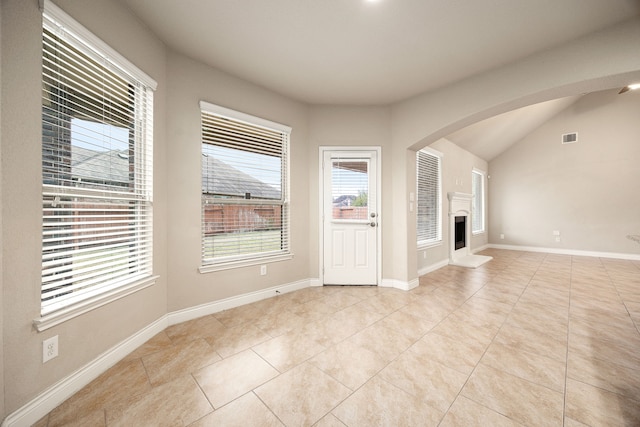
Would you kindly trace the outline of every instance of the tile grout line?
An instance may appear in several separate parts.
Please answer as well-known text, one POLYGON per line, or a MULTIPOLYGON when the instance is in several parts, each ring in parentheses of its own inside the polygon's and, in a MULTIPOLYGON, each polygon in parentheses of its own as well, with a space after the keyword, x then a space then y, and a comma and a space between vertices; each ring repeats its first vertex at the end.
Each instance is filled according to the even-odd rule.
MULTIPOLYGON (((440 421, 438 425, 442 424, 453 404, 461 395, 463 389, 465 388, 476 369, 478 367, 489 348, 494 342, 495 339, 502 329, 513 309, 535 275, 534 273, 523 290, 518 297, 518 299, 511 307, 511 309, 498 329, 478 360, 478 361, 467 377, 465 382, 460 389, 440 421)), ((472 401, 477 404, 506 418, 518 424, 522 424, 509 416, 485 405, 469 397, 462 395, 463 397, 472 401)), ((480 291, 481 287, 476 293, 480 291)), ((539 267, 536 270, 537 273, 539 267)))
POLYGON ((565 360, 565 372, 564 387, 563 400, 562 423, 563 427, 565 426, 567 407, 568 380, 569 364, 569 344, 571 324, 571 309, 573 286, 574 257, 572 255, 571 260, 570 280, 569 289, 569 301, 568 312, 567 331, 567 335, 566 342, 567 346, 565 360))

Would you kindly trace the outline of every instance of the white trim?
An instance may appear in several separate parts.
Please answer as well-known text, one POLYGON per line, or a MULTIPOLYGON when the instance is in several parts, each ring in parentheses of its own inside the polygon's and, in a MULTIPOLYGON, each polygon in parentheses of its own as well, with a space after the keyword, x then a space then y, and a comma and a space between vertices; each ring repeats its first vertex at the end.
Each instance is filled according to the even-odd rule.
POLYGON ((167 327, 167 316, 165 315, 105 352, 90 362, 48 388, 26 404, 6 417, 1 427, 18 426, 30 426, 50 412, 67 399, 117 363, 130 353, 167 327))
POLYGON ((438 157, 441 159, 445 158, 444 157, 444 153, 441 152, 428 146, 426 147, 424 147, 417 151, 422 151, 438 157))
POLYGON ((6 417, 2 423, 1 427, 31 426, 70 397, 150 339, 165 329, 169 326, 186 321, 278 295, 309 287, 312 283, 316 283, 319 279, 306 279, 220 300, 166 314, 103 353, 85 365, 46 389, 33 399, 6 417))
POLYGON ((293 259, 294 255, 292 253, 282 254, 283 255, 269 256, 224 262, 219 262, 203 265, 198 268, 198 271, 202 274, 218 271, 245 267, 263 264, 278 262, 293 259))
POLYGON ((290 135, 292 131, 291 127, 265 119, 214 104, 201 100, 199 104, 201 110, 213 114, 244 122, 253 125, 264 127, 273 130, 277 130, 286 133, 290 135))
POLYGON ((417 249, 418 251, 423 250, 425 250, 443 245, 443 241, 444 240, 440 239, 436 241, 422 242, 418 242, 417 249))
POLYGON ((251 303, 286 293, 306 288, 310 286, 312 279, 302 280, 282 285, 275 286, 257 291, 207 303, 170 313, 168 315, 168 326, 173 325, 194 319, 251 303))
POLYGON ((146 288, 155 284, 156 280, 159 276, 152 276, 137 281, 124 286, 121 286, 109 291, 101 291, 101 293, 95 296, 69 305, 64 308, 48 314, 33 320, 33 325, 38 332, 44 331, 52 327, 88 312, 146 288))
POLYGON ((611 252, 604 252, 580 250, 566 249, 550 248, 526 246, 495 244, 489 244, 488 248, 522 251, 547 253, 556 254, 576 256, 607 258, 640 261, 640 254, 615 253, 611 252))
POLYGON ((433 264, 423 267, 418 270, 418 276, 421 276, 437 270, 448 265, 449 263, 449 259, 444 259, 433 264))
POLYGON ((384 287, 400 289, 401 290, 408 291, 415 288, 419 286, 419 279, 415 278, 410 281, 405 281, 394 279, 382 279, 380 287, 384 287))
POLYGON ((324 263, 324 222, 323 218, 324 208, 324 174, 323 165, 325 152, 348 152, 375 151, 377 156, 376 174, 377 174, 376 184, 377 188, 376 201, 377 199, 376 208, 378 225, 376 228, 377 250, 377 270, 376 274, 377 278, 377 284, 382 286, 383 279, 382 278, 382 232, 381 230, 383 221, 382 210, 382 148, 379 146, 319 146, 319 183, 318 187, 319 209, 319 255, 318 261, 319 263, 319 282, 321 287, 324 283, 324 275, 323 271, 324 263))
POLYGON ((486 244, 477 248, 473 248, 472 247, 471 252, 474 253, 474 254, 490 248, 490 245, 488 244, 486 244))
POLYGON ((319 278, 312 278, 308 280, 310 281, 309 285, 311 287, 317 287, 324 286, 319 278))
POLYGON ((58 25, 77 38, 86 42, 91 46, 84 46, 87 48, 92 48, 93 52, 102 57, 107 56, 109 61, 126 73, 138 80, 155 91, 157 87, 157 82, 118 52, 94 34, 49 0, 44 0, 44 4, 41 4, 41 8, 44 14, 45 14, 58 25))

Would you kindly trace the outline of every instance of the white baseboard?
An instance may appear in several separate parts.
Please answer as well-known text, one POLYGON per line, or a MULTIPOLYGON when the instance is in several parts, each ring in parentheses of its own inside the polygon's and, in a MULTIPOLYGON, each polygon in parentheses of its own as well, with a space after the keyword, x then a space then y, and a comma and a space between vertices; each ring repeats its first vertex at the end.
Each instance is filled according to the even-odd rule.
POLYGON ((1 427, 24 427, 31 426, 67 399, 114 365, 134 350, 167 327, 167 316, 165 315, 107 351, 86 365, 56 383, 41 393, 35 398, 5 418, 1 427))
POLYGON ((449 258, 442 260, 430 265, 423 267, 418 270, 418 276, 421 276, 437 270, 448 265, 449 263, 449 258))
POLYGON ((524 246, 496 244, 489 244, 488 247, 490 248, 511 250, 546 253, 566 255, 592 257, 607 258, 640 261, 640 254, 629 254, 623 253, 603 252, 567 249, 524 246))
POLYGON ((485 244, 485 245, 476 248, 472 248, 471 252, 475 254, 475 253, 480 252, 486 249, 490 248, 490 246, 489 244, 485 244))
POLYGON ((406 291, 410 290, 418 286, 419 282, 417 278, 410 281, 405 281, 394 279, 382 279, 380 287, 387 287, 394 288, 406 291))
POLYGON ((6 417, 2 423, 1 427, 26 427, 31 426, 67 399, 117 363, 130 353, 167 327, 182 322, 268 298, 276 295, 276 291, 281 294, 309 287, 312 283, 319 282, 318 278, 303 280, 229 298, 170 313, 163 316, 105 352, 87 364, 48 388, 32 400, 6 417))
POLYGON ((312 287, 316 287, 323 286, 323 285, 319 278, 313 278, 309 279, 309 286, 312 287))
POLYGON ((278 295, 309 287, 313 279, 306 279, 287 284, 273 287, 224 299, 177 311, 168 314, 168 326, 180 323, 240 306, 255 302, 278 295))

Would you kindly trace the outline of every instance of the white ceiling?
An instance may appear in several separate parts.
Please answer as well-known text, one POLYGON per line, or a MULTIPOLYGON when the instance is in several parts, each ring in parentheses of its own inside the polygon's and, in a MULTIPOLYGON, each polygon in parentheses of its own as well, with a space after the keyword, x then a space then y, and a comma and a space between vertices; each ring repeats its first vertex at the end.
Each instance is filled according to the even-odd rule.
MULTIPOLYGON (((194 59, 281 94, 309 104, 364 105, 384 105, 399 101, 511 62, 562 43, 640 15, 640 0, 278 0, 120 0, 171 48, 194 59)), ((449 135, 447 139, 488 162, 578 99, 570 97, 529 106, 482 121, 449 135)))
POLYGON ((375 1, 355 0, 121 0, 159 37, 172 49, 231 74, 297 100, 314 104, 382 105, 392 103, 502 65, 569 40, 612 25, 640 14, 640 0, 379 0, 375 1))

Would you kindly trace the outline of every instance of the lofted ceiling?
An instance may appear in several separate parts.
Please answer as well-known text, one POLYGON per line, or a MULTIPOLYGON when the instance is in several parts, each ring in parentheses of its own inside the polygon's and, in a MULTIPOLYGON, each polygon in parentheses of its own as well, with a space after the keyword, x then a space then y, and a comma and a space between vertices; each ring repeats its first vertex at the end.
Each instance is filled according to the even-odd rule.
POLYGON ((640 0, 323 0, 121 0, 170 48, 218 69, 291 98, 310 104, 383 105, 393 103, 505 64, 573 39, 640 15, 640 0))
POLYGON ((567 108, 578 100, 580 95, 548 101, 532 105, 498 115, 463 128, 445 137, 460 147, 489 162, 512 145, 519 141, 563 110, 567 108))

